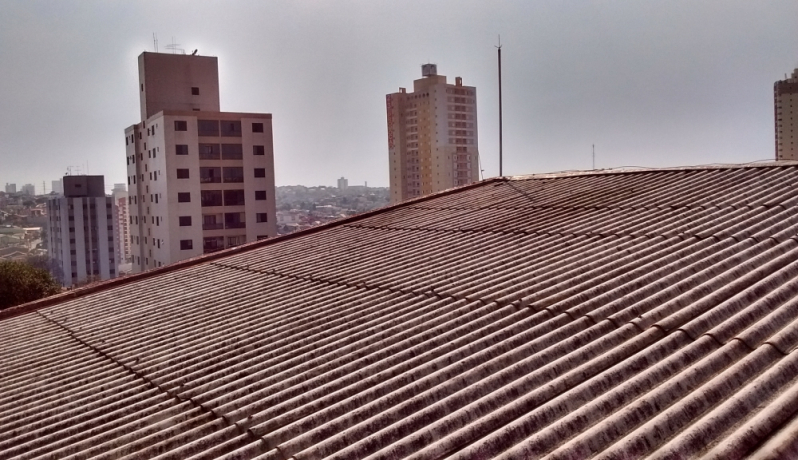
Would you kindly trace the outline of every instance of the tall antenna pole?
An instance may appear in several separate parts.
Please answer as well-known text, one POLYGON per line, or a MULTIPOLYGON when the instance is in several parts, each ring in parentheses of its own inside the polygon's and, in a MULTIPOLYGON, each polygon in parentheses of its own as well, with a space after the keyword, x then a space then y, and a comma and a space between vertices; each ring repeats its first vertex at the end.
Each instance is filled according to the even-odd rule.
POLYGON ((498 56, 498 66, 499 88, 499 176, 501 177, 503 174, 503 160, 502 117, 502 88, 501 65, 501 49, 500 34, 499 37, 499 45, 497 46, 498 56))
POLYGON ((595 170, 595 144, 593 144, 592 147, 592 169, 595 170))

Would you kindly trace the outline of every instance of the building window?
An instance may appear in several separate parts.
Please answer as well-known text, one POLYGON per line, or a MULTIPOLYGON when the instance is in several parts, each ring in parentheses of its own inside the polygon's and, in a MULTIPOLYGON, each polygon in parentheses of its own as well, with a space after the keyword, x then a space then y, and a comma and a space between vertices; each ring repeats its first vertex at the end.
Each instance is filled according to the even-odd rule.
POLYGON ((178 198, 178 202, 182 202, 186 203, 191 201, 190 198, 190 193, 188 192, 179 192, 177 195, 178 198))
POLYGON ((224 167, 223 170, 224 183, 240 183, 244 182, 244 175, 242 167, 224 167))
POLYGON ((259 240, 267 239, 270 237, 267 235, 257 235, 256 239, 259 240))
POLYGON ((267 213, 256 213, 256 222, 258 223, 267 222, 267 213))
POLYGON ((174 130, 177 131, 187 131, 187 122, 185 121, 179 120, 175 120, 175 126, 174 130))
POLYGON ((245 243, 246 241, 246 237, 242 235, 238 236, 231 236, 227 238, 227 247, 234 247, 245 243))
POLYGON ((175 145, 176 153, 176 155, 188 155, 188 145, 184 145, 178 144, 179 145, 175 145))
POLYGON ((221 167, 200 167, 200 183, 219 183, 222 181, 221 174, 221 167))
POLYGON ((222 144, 221 149, 222 159, 235 160, 243 159, 243 146, 240 144, 222 144))
POLYGON ((198 130, 198 136, 208 136, 219 137, 219 120, 197 120, 198 130))
POLYGON ((267 198, 266 192, 265 190, 261 190, 259 191, 255 191, 255 200, 266 200, 267 198))
POLYGON ((221 121, 221 135, 225 137, 241 137, 242 133, 241 122, 239 121, 221 121))
POLYGON ((244 190, 224 190, 224 205, 228 206, 245 205, 245 194, 244 190))
POLYGON ((255 133, 262 133, 264 132, 264 128, 263 123, 252 123, 252 132, 255 133))
POLYGON ((182 168, 178 168, 176 171, 177 177, 179 179, 188 179, 189 177, 189 169, 182 168))
POLYGON ((255 168, 254 171, 254 177, 257 178, 264 178, 266 177, 265 168, 255 168))
POLYGON ((187 239, 189 240, 180 240, 180 249, 183 250, 189 250, 193 249, 193 240, 187 239))
POLYGON ((265 147, 262 145, 253 145, 253 154, 256 155, 265 155, 265 147))
POLYGON ((238 212, 236 213, 225 213, 224 215, 225 229, 238 228, 245 228, 245 214, 242 212, 238 212))
POLYGON ((196 96, 201 94, 198 87, 192 87, 191 90, 191 94, 196 96))
POLYGON ((191 216, 179 216, 179 226, 191 226, 192 224, 191 216))
POLYGON ((205 190, 201 192, 201 206, 205 207, 214 206, 222 206, 222 191, 218 190, 205 190))
POLYGON ((199 144, 199 159, 207 159, 216 160, 220 159, 220 144, 199 144))
POLYGON ((224 237, 207 237, 203 239, 203 249, 205 253, 212 252, 224 249, 224 237))

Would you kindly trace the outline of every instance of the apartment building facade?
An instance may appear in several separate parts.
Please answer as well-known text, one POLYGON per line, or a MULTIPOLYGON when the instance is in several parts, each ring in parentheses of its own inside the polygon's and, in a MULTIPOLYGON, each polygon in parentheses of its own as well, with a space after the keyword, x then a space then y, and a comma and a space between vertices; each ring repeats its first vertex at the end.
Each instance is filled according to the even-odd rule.
POLYGON ((775 82, 774 87, 775 136, 776 160, 798 160, 798 69, 795 69, 790 77, 780 81, 775 82))
POLYGON ((220 112, 219 107, 218 69, 216 57, 143 53, 139 58, 141 112, 145 119, 125 130, 131 262, 135 273, 202 254, 216 251, 276 235, 273 150, 271 114, 220 112))
POLYGON ((386 95, 391 202, 396 203, 412 198, 471 183, 479 180, 479 163, 476 88, 472 86, 464 86, 461 78, 456 76, 454 84, 448 84, 446 76, 437 74, 437 65, 425 63, 422 67, 422 78, 414 81, 412 92, 407 92, 405 88, 400 88, 399 92, 386 95))
POLYGON ((118 251, 117 229, 114 216, 115 212, 113 198, 105 196, 103 176, 65 176, 62 183, 64 187, 63 195, 49 197, 47 203, 49 256, 61 272, 54 274, 64 286, 69 287, 95 281, 105 280, 117 277, 118 251))
POLYGON ((123 184, 114 184, 112 192, 115 208, 115 223, 117 230, 118 248, 117 259, 120 264, 129 262, 130 258, 130 248, 128 208, 128 196, 127 187, 123 184))

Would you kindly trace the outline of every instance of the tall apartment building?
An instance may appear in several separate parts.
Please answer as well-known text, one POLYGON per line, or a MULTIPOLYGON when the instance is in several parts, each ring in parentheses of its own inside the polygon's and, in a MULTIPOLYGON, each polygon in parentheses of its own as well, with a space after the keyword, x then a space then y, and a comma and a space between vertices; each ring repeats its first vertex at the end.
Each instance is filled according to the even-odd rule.
POLYGON ((63 285, 68 287, 91 281, 104 280, 117 277, 117 241, 115 237, 117 231, 114 221, 114 212, 113 199, 104 194, 104 176, 64 176, 63 181, 64 191, 63 195, 50 197, 47 203, 49 256, 61 270, 57 275, 63 285))
POLYGON ((117 260, 119 264, 125 263, 129 261, 131 256, 130 251, 129 226, 128 213, 128 194, 126 184, 117 183, 112 190, 112 195, 115 207, 115 225, 117 229, 118 250, 117 255, 117 260))
POLYGON ((142 121, 125 129, 128 184, 128 216, 133 272, 146 270, 188 258, 276 235, 273 152, 271 114, 220 112, 217 57, 145 52, 139 56, 139 90, 142 121))
POLYGON ((35 190, 35 186, 32 184, 24 184, 21 188, 21 193, 24 194, 31 196, 35 196, 36 195, 35 190))
POLYGON ((5 188, 5 193, 11 194, 15 194, 17 191, 16 184, 14 183, 6 183, 5 188))
POLYGON ((57 180, 51 181, 51 192, 57 194, 63 194, 63 183, 61 179, 57 180))
POLYGON ((798 69, 795 69, 791 76, 774 84, 775 123, 776 160, 798 160, 798 69))
POLYGON ((464 86, 460 77, 455 77, 455 84, 448 84, 445 76, 437 74, 436 64, 424 64, 422 68, 422 78, 414 81, 413 92, 407 92, 405 88, 386 96, 391 202, 396 203, 411 198, 478 181, 479 177, 476 94, 476 87, 464 86))

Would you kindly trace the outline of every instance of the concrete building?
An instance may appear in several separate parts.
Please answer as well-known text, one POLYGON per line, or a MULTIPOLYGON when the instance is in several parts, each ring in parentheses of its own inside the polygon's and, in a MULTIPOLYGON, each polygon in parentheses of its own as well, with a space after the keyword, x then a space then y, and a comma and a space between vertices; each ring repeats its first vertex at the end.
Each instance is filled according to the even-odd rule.
POLYGON ((5 193, 12 194, 17 192, 16 184, 14 183, 6 183, 5 188, 5 193))
POLYGON ((63 275, 60 280, 64 286, 68 287, 89 282, 109 279, 117 277, 117 231, 114 221, 114 213, 113 198, 104 196, 104 176, 65 176, 63 180, 64 195, 50 197, 47 203, 49 254, 56 266, 61 268, 63 275))
POLYGON ((798 160, 798 69, 795 69, 790 77, 781 81, 777 81, 774 86, 775 120, 775 134, 776 160, 798 160))
POLYGON ((130 253, 134 273, 188 258, 276 235, 273 154, 271 114, 220 112, 217 57, 146 53, 139 56, 140 102, 142 121, 125 130, 128 179, 128 223, 130 227, 130 253))
POLYGON ((337 188, 343 190, 347 189, 348 185, 348 181, 346 178, 342 177, 337 180, 337 188))
POLYGON ((125 184, 116 183, 112 191, 112 195, 115 207, 115 225, 117 229, 118 250, 117 255, 118 264, 122 264, 129 261, 131 256, 130 249, 129 226, 128 203, 128 192, 125 184))
POLYGON ((57 180, 51 181, 51 192, 55 193, 56 194, 63 194, 63 184, 61 179, 57 180))
POLYGON ((414 81, 413 92, 408 93, 405 88, 386 97, 391 199, 393 203, 477 181, 479 176, 476 94, 476 88, 463 85, 462 78, 456 76, 454 84, 448 84, 445 76, 437 74, 437 67, 433 64, 424 64, 422 68, 422 78, 414 81))
POLYGON ((31 196, 35 196, 36 195, 35 190, 35 186, 32 184, 26 184, 21 187, 21 193, 27 195, 31 196))

